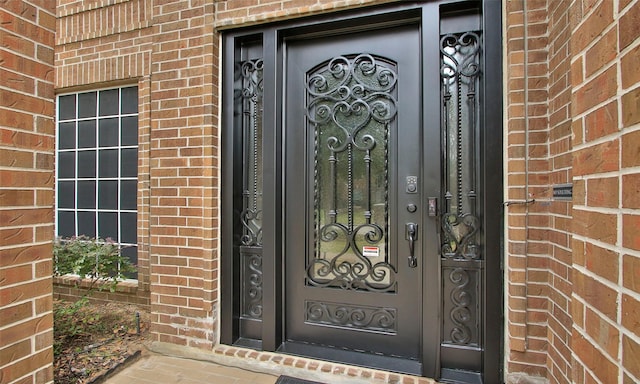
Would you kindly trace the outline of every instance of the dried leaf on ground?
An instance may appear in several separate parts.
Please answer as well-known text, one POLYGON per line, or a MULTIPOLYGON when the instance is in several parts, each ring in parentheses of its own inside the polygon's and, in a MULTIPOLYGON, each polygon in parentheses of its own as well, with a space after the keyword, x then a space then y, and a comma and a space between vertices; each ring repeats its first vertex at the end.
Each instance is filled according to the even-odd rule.
POLYGON ((123 362, 139 350, 143 350, 149 336, 149 312, 137 306, 116 303, 96 304, 89 302, 76 306, 72 303, 56 300, 54 304, 55 321, 54 326, 54 366, 55 382, 63 384, 82 384, 89 383, 123 362), (136 313, 139 313, 139 334, 136 313))

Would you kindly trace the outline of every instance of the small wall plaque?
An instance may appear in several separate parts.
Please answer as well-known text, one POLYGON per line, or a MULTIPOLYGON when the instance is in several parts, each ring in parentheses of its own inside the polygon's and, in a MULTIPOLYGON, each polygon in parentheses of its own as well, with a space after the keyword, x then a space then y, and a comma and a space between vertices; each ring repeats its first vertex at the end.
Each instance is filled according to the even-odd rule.
POLYGON ((573 192, 573 187, 572 183, 568 183, 570 184, 558 184, 553 186, 553 196, 554 200, 565 200, 569 201, 572 200, 573 192))

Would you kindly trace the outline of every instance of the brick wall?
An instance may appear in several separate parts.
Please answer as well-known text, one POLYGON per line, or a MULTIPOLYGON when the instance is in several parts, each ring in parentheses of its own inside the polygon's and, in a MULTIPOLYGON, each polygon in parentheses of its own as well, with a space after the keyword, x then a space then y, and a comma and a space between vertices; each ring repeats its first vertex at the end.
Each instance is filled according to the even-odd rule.
POLYGON ((573 13, 576 18, 571 39, 573 166, 573 177, 579 198, 575 199, 573 207, 573 293, 571 298, 573 322, 572 336, 573 380, 579 382, 627 383, 640 381, 640 267, 640 114, 640 71, 640 2, 627 0, 615 1, 602 0, 593 2, 575 2, 573 13))
MULTIPOLYGON (((137 85, 139 101, 138 176, 138 290, 132 299, 128 297, 127 301, 147 305, 149 294, 149 238, 150 162, 149 158, 150 146, 150 133, 151 53, 153 44, 151 22, 152 17, 151 0, 64 1, 60 0, 57 7, 57 17, 55 47, 55 88, 57 93, 84 91, 100 88, 128 85, 137 85)), ((55 293, 60 297, 72 298, 78 293, 72 284, 66 284, 61 280, 56 280, 55 293)))
POLYGON ((507 215, 508 316, 508 344, 507 369, 512 377, 520 372, 545 377, 552 383, 588 382, 615 383, 638 382, 639 328, 636 319, 640 309, 638 278, 638 235, 639 152, 638 77, 640 4, 636 1, 565 1, 507 1, 507 74, 508 118, 507 145, 508 199, 536 198, 534 204, 509 206, 507 215), (565 202, 552 198, 553 185, 573 183, 573 201, 565 202))
POLYGON ((218 279, 217 271, 218 201, 218 132, 215 128, 218 101, 214 87, 218 82, 218 39, 213 29, 214 5, 206 0, 154 1, 154 41, 152 57, 152 87, 150 101, 152 114, 151 149, 151 288, 152 332, 159 341, 211 349, 214 343, 218 279))
MULTIPOLYGON (((504 362, 508 373, 546 377, 551 382, 632 382, 640 379, 640 327, 636 319, 640 316, 640 198, 640 112, 640 64, 640 6, 637 0, 505 0, 506 110, 506 197, 516 203, 505 206, 506 231, 505 240, 507 343, 504 362), (553 185, 574 183, 573 201, 560 201, 552 198, 553 185)), ((139 226, 140 289, 150 291, 154 338, 159 341, 210 349, 217 340, 218 266, 218 89, 219 29, 247 25, 386 2, 382 0, 205 1, 201 0, 59 0, 56 48, 56 88, 60 92, 123 84, 138 84, 140 101, 140 137, 138 214, 139 226)))
MULTIPOLYGON (((572 183, 571 90, 571 65, 570 46, 572 6, 570 1, 548 1, 548 85, 548 106, 547 155, 549 195, 554 186, 572 183)), ((572 253, 571 247, 572 231, 572 202, 553 199, 549 203, 547 220, 548 230, 540 234, 548 236, 549 259, 547 280, 549 285, 548 292, 548 357, 547 362, 548 376, 550 383, 570 383, 572 379, 571 370, 572 324, 571 315, 571 300, 572 282, 571 275, 572 253)))
POLYGON ((508 204, 505 208, 507 231, 506 237, 507 295, 507 372, 515 372, 535 376, 547 377, 547 333, 549 297, 549 270, 551 250, 549 235, 551 227, 549 177, 551 162, 549 158, 549 124, 550 72, 547 1, 509 1, 506 5, 506 35, 507 76, 505 80, 507 95, 506 149, 508 154, 506 191, 508 204))
POLYGON ((54 129, 53 53, 55 22, 53 4, 45 2, 13 0, 0 2, 0 141, 0 260, 0 383, 44 383, 53 381, 52 276, 54 129))

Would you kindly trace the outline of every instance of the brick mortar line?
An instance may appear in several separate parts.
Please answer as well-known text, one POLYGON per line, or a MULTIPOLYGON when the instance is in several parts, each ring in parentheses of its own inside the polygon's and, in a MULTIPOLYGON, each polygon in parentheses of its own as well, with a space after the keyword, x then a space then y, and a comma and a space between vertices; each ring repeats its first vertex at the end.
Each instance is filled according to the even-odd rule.
MULTIPOLYGON (((613 178, 621 176, 634 175, 640 172, 640 166, 632 166, 630 167, 622 167, 617 171, 611 171, 595 173, 580 175, 573 176, 572 180, 585 181, 594 180, 598 179, 607 178, 613 178)), ((573 207, 582 206, 586 206, 582 204, 578 204, 574 203, 573 207)))
MULTIPOLYGON (((577 210, 592 213, 600 213, 609 215, 618 214, 622 215, 627 214, 636 215, 639 213, 637 208, 616 207, 610 208, 612 207, 597 207, 582 205, 573 206, 573 210, 577 210)), ((598 240, 589 237, 585 237, 589 239, 598 240)))
MULTIPOLYGON (((40 60, 37 56, 37 48, 40 47, 47 48, 47 46, 41 43, 34 40, 29 39, 23 36, 19 36, 0 28, 0 30, 4 32, 22 40, 26 40, 32 42, 34 45, 34 56, 28 56, 21 52, 9 49, 5 46, 0 47, 0 52, 5 52, 11 55, 27 59, 36 63, 44 65, 54 69, 54 65, 53 63, 40 60)), ((6 71, 15 73, 15 74, 19 75, 44 82, 50 83, 42 77, 36 77, 27 74, 23 72, 13 70, 3 66, 2 69, 6 71)))
MULTIPOLYGON (((31 93, 9 87, 1 87, 0 90, 29 97, 38 100, 44 101, 45 103, 50 102, 51 104, 55 104, 51 98, 40 96, 37 93, 37 83, 34 83, 34 93, 31 93)), ((31 115, 35 117, 43 117, 50 120, 54 120, 54 118, 48 115, 31 111, 22 110, 8 105, 2 105, 0 108, 6 109, 14 111, 20 112, 31 115)), ((42 80, 38 81, 38 82, 48 84, 54 86, 53 82, 42 80)), ((29 77, 29 78, 38 80, 38 78, 29 77)), ((4 78, 3 81, 7 81, 4 78)))
MULTIPOLYGON (((640 300, 640 295, 636 292, 624 286, 614 282, 612 282, 590 270, 578 264, 573 264, 573 269, 605 286, 618 294, 625 294, 640 300)), ((603 313, 593 307, 599 314, 604 317, 608 317, 603 313)), ((582 296, 577 295, 575 291, 571 293, 581 298, 582 296)), ((593 305, 588 304, 590 308, 593 305)), ((621 301, 618 306, 622 305, 621 301)))
MULTIPOLYGON (((5 146, 0 146, 1 149, 5 149, 14 151, 19 152, 25 152, 35 154, 54 154, 54 151, 52 149, 48 150, 32 150, 27 147, 5 146)), ((6 128, 0 126, 0 130, 1 129, 11 132, 20 133, 31 134, 36 136, 40 136, 46 138, 55 138, 55 135, 45 134, 34 131, 15 128, 6 128)), ((51 169, 45 168, 34 168, 28 168, 34 170, 45 170, 49 171, 51 169)), ((31 187, 38 190, 45 190, 50 188, 36 187, 31 187)), ((5 189, 14 189, 9 187, 2 185, 4 186, 0 186, 0 190, 5 189)), ((9 169, 14 169, 14 167, 10 166, 9 169)), ((0 166, 0 169, 6 167, 4 166, 0 166)))
MULTIPOLYGON (((14 327, 19 326, 33 320, 45 317, 52 314, 52 311, 45 311, 38 314, 32 313, 30 317, 13 322, 0 327, 0 331, 5 331, 14 327)), ((47 298, 50 296, 48 295, 33 297, 28 299, 20 302, 10 303, 2 308, 10 308, 16 305, 27 303, 35 303, 36 299, 47 298)), ((51 328, 45 329, 39 333, 34 334, 29 336, 29 338, 46 333, 48 330, 53 328, 53 323, 51 328)), ((3 343, 2 348, 6 347, 3 343)), ((33 304, 32 307, 33 310, 33 304)))
MULTIPOLYGON (((4 245, 0 246, 0 250, 7 250, 23 248, 24 249, 35 246, 42 245, 47 245, 52 244, 52 240, 47 241, 33 242, 26 244, 19 244, 11 246, 6 246, 4 245)), ((28 264, 33 263, 33 260, 32 260, 24 264, 28 264)), ((53 207, 44 207, 50 209, 53 207)), ((43 260, 38 260, 41 261, 45 261, 43 260)), ((28 189, 30 188, 25 188, 28 189)))
MULTIPOLYGON (((607 352, 589 335, 587 331, 579 327, 573 326, 580 332, 580 335, 586 339, 593 348, 599 351, 612 365, 616 367, 620 370, 624 370, 622 362, 622 356, 620 355, 615 359, 607 352)), ((573 358, 580 362, 584 369, 590 372, 597 381, 602 382, 598 379, 601 378, 591 370, 588 365, 583 362, 577 354, 575 350, 572 349, 571 352, 572 358, 573 358)))
MULTIPOLYGON (((87 5, 82 2, 76 2, 82 5, 65 5, 56 7, 56 12, 51 14, 59 18, 66 17, 98 9, 105 8, 120 4, 131 2, 133 0, 97 0, 87 5)), ((137 3, 146 3, 146 0, 141 0, 137 3)))
MULTIPOLYGON (((625 128, 622 129, 608 135, 596 138, 592 140, 577 144, 574 144, 571 154, 575 156, 579 151, 592 148, 599 145, 608 143, 616 140, 617 139, 621 139, 624 134, 637 131, 636 129, 629 131, 625 128)), ((617 99, 617 96, 615 99, 611 99, 593 108, 590 112, 592 112, 617 99)), ((606 172, 599 172, 605 174, 606 173, 617 172, 615 171, 610 171, 606 172)), ((583 175, 575 175, 572 177, 579 177, 583 175)), ((593 173, 585 175, 595 175, 593 173)))
MULTIPOLYGON (((573 237, 578 240, 595 245, 599 247, 604 249, 622 254, 624 253, 636 257, 640 257, 640 250, 636 250, 613 244, 603 242, 596 239, 585 237, 580 235, 574 234, 573 237)), ((635 294, 640 295, 640 292, 635 294)))
MULTIPOLYGON (((576 295, 575 297, 577 301, 581 303, 584 307, 589 309, 597 315, 600 319, 605 321, 611 327, 619 331, 620 340, 618 344, 622 344, 622 336, 625 335, 640 345, 640 336, 636 334, 631 330, 624 326, 620 323, 612 320, 590 304, 582 297, 576 295)), ((573 323, 572 327, 577 329, 581 334, 590 339, 589 341, 596 346, 600 347, 596 340, 590 335, 587 329, 573 323)), ((603 353, 608 355, 608 353, 602 349, 603 353)), ((622 354, 618 355, 617 359, 621 358, 622 354)), ((613 355, 609 357, 613 359, 613 355)), ((585 323, 586 319, 584 319, 585 323)))

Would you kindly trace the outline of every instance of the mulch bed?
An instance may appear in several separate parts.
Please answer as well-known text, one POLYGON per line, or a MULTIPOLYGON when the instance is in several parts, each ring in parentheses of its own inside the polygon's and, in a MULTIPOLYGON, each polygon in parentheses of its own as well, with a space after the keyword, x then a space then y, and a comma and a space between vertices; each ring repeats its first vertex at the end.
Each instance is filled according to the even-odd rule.
POLYGON ((106 304, 97 304, 89 303, 74 307, 72 303, 61 301, 54 301, 55 322, 54 327, 54 379, 56 383, 67 384, 76 384, 99 383, 123 365, 135 360, 144 350, 149 338, 149 313, 139 307, 132 305, 110 303, 106 304))

